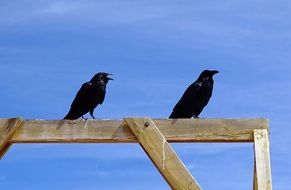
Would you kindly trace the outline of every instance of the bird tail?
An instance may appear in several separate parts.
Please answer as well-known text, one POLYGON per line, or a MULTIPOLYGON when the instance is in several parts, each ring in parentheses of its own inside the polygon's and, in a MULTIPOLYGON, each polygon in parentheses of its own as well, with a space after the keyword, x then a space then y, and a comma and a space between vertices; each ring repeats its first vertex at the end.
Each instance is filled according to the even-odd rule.
POLYGON ((70 110, 68 113, 63 119, 70 120, 74 120, 79 118, 80 116, 79 115, 74 113, 70 110))
POLYGON ((171 119, 186 118, 191 118, 192 116, 192 115, 185 112, 178 111, 174 110, 170 115, 169 118, 171 119))
POLYGON ((169 118, 171 119, 174 119, 179 118, 175 112, 174 111, 170 114, 169 118))

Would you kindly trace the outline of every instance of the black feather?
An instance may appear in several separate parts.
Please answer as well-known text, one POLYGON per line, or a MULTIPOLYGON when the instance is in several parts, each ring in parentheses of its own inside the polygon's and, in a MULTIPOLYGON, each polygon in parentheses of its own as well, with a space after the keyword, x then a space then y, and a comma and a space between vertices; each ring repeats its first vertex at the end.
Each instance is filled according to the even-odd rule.
POLYGON ((169 118, 185 118, 198 117, 198 116, 202 111, 209 101, 212 95, 214 81, 213 80, 213 75, 219 72, 215 70, 214 71, 204 70, 200 75, 197 80, 188 87, 181 98, 175 106, 169 118))
POLYGON ((89 112, 93 119, 94 119, 93 113, 95 108, 100 104, 100 106, 103 102, 105 98, 106 90, 106 86, 108 82, 108 80, 112 80, 112 79, 108 77, 109 73, 97 73, 90 81, 83 84, 82 86, 79 90, 71 105, 71 107, 68 113, 64 118, 65 119, 72 120, 80 118, 78 117, 83 117, 83 115, 89 112))

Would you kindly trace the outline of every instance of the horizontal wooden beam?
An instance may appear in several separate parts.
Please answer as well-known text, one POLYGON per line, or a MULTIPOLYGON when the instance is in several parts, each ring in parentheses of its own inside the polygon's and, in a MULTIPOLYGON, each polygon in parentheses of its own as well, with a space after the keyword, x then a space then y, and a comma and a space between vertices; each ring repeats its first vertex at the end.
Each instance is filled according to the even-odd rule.
MULTIPOLYGON (((10 138, 9 143, 112 143, 116 142, 127 143, 138 143, 137 139, 128 126, 123 120, 87 120, 85 121, 80 119, 72 121, 66 120, 25 120, 24 124, 18 128, 12 137, 10 138)), ((253 142, 254 138, 253 131, 256 129, 268 129, 268 119, 173 119, 153 119, 153 121, 168 142, 253 142)), ((7 121, 7 119, 0 119, 0 130, 7 121)))

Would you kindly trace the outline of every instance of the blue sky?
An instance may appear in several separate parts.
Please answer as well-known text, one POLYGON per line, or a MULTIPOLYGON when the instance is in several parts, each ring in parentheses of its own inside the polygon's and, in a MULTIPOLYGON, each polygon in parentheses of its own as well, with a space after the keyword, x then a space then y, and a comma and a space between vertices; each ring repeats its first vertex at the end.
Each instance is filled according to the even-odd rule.
MULTIPOLYGON (((20 116, 24 118, 57 119, 62 118, 68 110, 74 96, 82 83, 89 80, 96 72, 103 71, 114 73, 114 81, 109 83, 105 102, 95 110, 95 117, 118 119, 128 116, 147 116, 155 118, 167 118, 175 104, 187 86, 193 82, 203 69, 218 69, 221 73, 215 76, 215 85, 212 99, 200 116, 207 118, 244 118, 265 117, 270 119, 271 135, 271 154, 273 185, 275 190, 286 190, 290 188, 291 166, 291 133, 289 127, 291 120, 291 63, 291 27, 290 16, 291 2, 286 0, 269 1, 257 0, 235 1, 231 0, 213 1, 117 1, 107 0, 102 1, 44 0, 40 1, 24 0, 1 0, 0 5, 0 89, 0 118, 20 116)), ((3 189, 24 190, 52 189, 73 190, 118 189, 132 190, 141 189, 170 189, 139 146, 135 144, 94 144, 46 145, 36 144, 34 145, 14 145, 0 162, 0 185, 3 189)), ((243 190, 252 188, 253 154, 251 144, 173 144, 174 148, 204 189, 223 190, 243 190)))

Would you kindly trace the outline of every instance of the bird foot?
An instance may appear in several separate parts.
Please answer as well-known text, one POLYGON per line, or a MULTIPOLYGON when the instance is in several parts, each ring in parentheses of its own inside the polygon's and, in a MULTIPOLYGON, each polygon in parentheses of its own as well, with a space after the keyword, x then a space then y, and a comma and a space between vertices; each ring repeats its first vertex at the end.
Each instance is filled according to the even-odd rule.
POLYGON ((88 120, 88 118, 84 118, 84 116, 82 116, 82 119, 86 121, 88 120))

